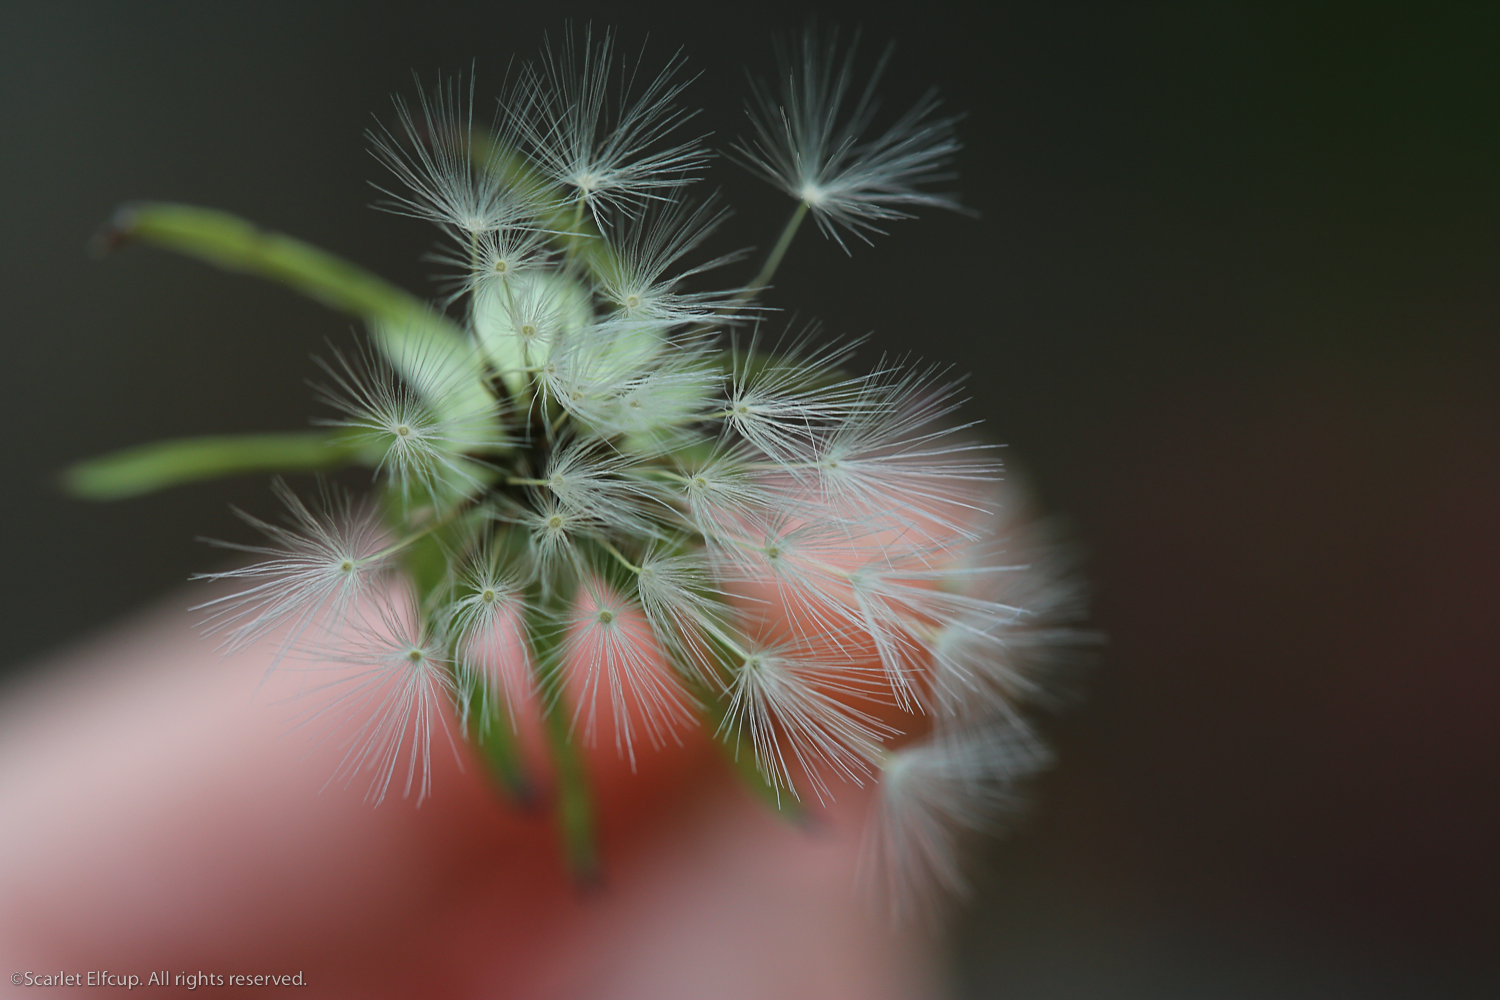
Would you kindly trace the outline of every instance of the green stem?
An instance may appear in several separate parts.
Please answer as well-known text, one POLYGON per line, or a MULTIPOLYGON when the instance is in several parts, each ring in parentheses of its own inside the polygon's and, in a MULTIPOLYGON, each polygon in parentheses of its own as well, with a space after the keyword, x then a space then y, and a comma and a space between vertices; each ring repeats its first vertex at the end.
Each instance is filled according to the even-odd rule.
POLYGON ((289 433, 192 437, 165 441, 129 448, 77 463, 64 471, 63 487, 74 496, 96 500, 128 498, 185 483, 249 472, 283 472, 327 469, 358 460, 360 448, 336 432, 297 432, 289 433))
POLYGON ((633 573, 639 575, 641 571, 641 568, 632 563, 612 544, 606 540, 600 540, 603 546, 624 568, 633 573))
POLYGON ((565 856, 575 879, 581 884, 590 884, 598 879, 600 872, 594 824, 593 796, 578 748, 572 739, 571 724, 563 698, 546 715, 546 733, 557 777, 556 807, 565 856))
POLYGON ((807 202, 799 202, 760 271, 749 285, 736 297, 736 301, 746 301, 756 296, 772 279, 808 211, 807 202))
POLYGON ((544 730, 555 772, 555 804, 565 857, 575 879, 581 884, 591 883, 599 877, 599 861, 595 833, 593 797, 581 754, 573 736, 572 715, 564 684, 561 648, 569 596, 564 588, 555 585, 549 595, 538 582, 529 588, 529 609, 526 616, 533 669, 544 708, 544 730))

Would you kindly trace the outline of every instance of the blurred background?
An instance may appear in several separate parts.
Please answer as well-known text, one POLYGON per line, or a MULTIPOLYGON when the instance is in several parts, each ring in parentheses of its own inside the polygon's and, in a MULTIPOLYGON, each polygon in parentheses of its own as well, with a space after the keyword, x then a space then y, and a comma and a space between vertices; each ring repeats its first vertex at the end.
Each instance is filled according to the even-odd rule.
MULTIPOLYGON (((863 27, 868 53, 898 43, 883 91, 894 113, 935 83, 963 120, 959 191, 979 219, 930 212, 848 255, 807 229, 786 261, 771 300, 844 334, 873 333, 870 351, 912 352, 971 373, 969 406, 1082 554, 1107 648, 1067 709, 1046 720, 1059 757, 1016 832, 982 851, 977 893, 952 939, 952 990, 960 997, 1494 997, 1500 989, 1500 166, 1500 19, 1494 6, 987 4, 819 5, 825 22, 863 27)), ((390 9, 334 4, 0 4, 0 187, 6 392, 4 665, 12 685, 39 659, 164 599, 187 603, 185 577, 216 562, 194 535, 249 540, 227 504, 267 516, 275 509, 264 478, 233 480, 102 506, 62 498, 55 479, 66 462, 166 436, 306 427, 313 352, 351 324, 285 290, 142 247, 91 261, 86 241, 122 200, 168 199, 221 207, 343 254, 417 292, 431 292, 430 228, 367 209, 380 173, 361 135, 412 82, 477 66, 481 93, 568 17, 614 25, 653 62, 682 46, 699 77, 689 94, 721 147, 743 128, 744 67, 771 71, 771 35, 802 25, 802 4, 504 4, 492 1, 390 9)), ((770 244, 792 205, 726 161, 711 176, 738 211, 715 248, 770 244)))

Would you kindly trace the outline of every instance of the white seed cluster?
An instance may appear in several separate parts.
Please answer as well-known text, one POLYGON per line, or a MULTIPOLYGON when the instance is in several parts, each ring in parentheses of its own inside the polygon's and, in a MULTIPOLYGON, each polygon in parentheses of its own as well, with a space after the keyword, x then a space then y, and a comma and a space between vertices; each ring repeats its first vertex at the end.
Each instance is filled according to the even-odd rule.
MULTIPOLYGON (((561 711, 580 741, 605 732, 633 765, 641 743, 659 747, 695 725, 744 750, 776 793, 827 800, 839 782, 880 784, 873 855, 899 897, 955 883, 955 831, 982 826, 1042 756, 1016 712, 1035 687, 1039 650, 1065 639, 1071 593, 1040 568, 1016 565, 999 530, 997 462, 954 421, 955 385, 945 372, 884 359, 868 374, 848 374, 851 344, 818 344, 815 329, 769 336, 756 284, 704 292, 684 285, 740 257, 685 263, 724 220, 721 208, 691 199, 689 186, 710 157, 701 140, 680 138, 681 59, 653 77, 618 55, 611 35, 584 31, 518 72, 491 122, 475 122, 473 89, 450 79, 397 106, 396 126, 372 132, 375 153, 401 183, 384 207, 438 224, 451 277, 446 307, 463 306, 470 343, 460 352, 419 335, 387 338, 324 362, 332 424, 366 452, 385 484, 381 512, 335 499, 309 507, 278 486, 293 515, 290 528, 251 521, 272 538, 262 563, 216 576, 254 583, 207 606, 233 650, 289 624, 284 646, 359 667, 338 689, 339 703, 361 708, 345 769, 372 772, 377 798, 400 772, 426 794, 428 742, 455 710, 466 735, 475 721, 561 711)), ((847 109, 853 61, 810 35, 795 46, 777 99, 763 92, 743 154, 832 232, 837 225, 863 236, 912 205, 950 203, 915 187, 937 177, 958 146, 928 97, 877 139, 862 140, 874 109, 872 89, 847 109)))

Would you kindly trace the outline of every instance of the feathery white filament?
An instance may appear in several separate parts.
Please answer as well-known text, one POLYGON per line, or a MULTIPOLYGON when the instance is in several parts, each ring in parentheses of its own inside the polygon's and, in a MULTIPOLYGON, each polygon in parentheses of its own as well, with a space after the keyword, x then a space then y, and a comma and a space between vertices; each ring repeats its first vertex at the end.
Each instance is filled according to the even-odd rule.
POLYGON ((602 692, 609 699, 616 750, 636 769, 635 742, 642 732, 653 747, 658 749, 682 727, 692 723, 692 699, 668 670, 661 650, 639 606, 591 580, 573 612, 563 645, 563 660, 578 689, 572 725, 577 728, 581 720, 584 738, 591 743, 596 735, 598 703, 602 692))
POLYGON ((848 704, 849 696, 865 693, 845 661, 821 659, 805 645, 744 643, 742 660, 733 671, 721 732, 749 733, 759 770, 779 793, 783 788, 798 798, 797 779, 802 779, 821 803, 831 797, 825 770, 859 786, 870 773, 869 761, 878 758, 880 740, 892 733, 884 724, 848 704))
POLYGON ((959 860, 960 834, 991 829, 1018 805, 1015 784, 1046 766, 1049 757, 1026 726, 1012 719, 995 719, 941 731, 885 755, 860 860, 865 882, 883 894, 895 918, 935 919, 942 894, 962 894, 967 888, 959 860))
POLYGON ((417 104, 415 110, 400 97, 394 98, 399 136, 384 125, 367 132, 373 154, 408 188, 404 194, 377 187, 389 200, 380 206, 397 213, 431 221, 471 236, 492 232, 516 220, 516 190, 501 181, 501 155, 506 145, 499 119, 489 128, 494 140, 477 149, 473 113, 475 78, 470 75, 465 98, 462 78, 439 79, 429 92, 417 80, 417 104))
POLYGON ((674 102, 689 81, 676 79, 683 65, 680 55, 672 56, 663 70, 632 94, 639 66, 622 63, 618 67, 622 88, 618 95, 611 93, 617 66, 613 35, 607 31, 598 37, 586 26, 581 43, 568 28, 561 48, 545 47, 540 64, 527 66, 511 110, 521 144, 536 166, 555 183, 571 190, 579 204, 587 205, 598 222, 603 207, 638 208, 645 199, 666 199, 693 179, 689 174, 703 165, 708 155, 696 139, 653 149, 693 114, 676 109, 674 102))
POLYGON ((983 500, 999 473, 999 465, 990 457, 995 447, 954 439, 973 425, 944 426, 942 421, 957 410, 956 386, 935 381, 933 370, 914 369, 896 374, 882 374, 863 384, 859 400, 849 405, 847 416, 818 435, 811 466, 829 502, 849 511, 871 516, 909 510, 911 517, 970 540, 980 537, 982 523, 993 513, 983 500))
POLYGON ((286 507, 292 527, 273 525, 236 509, 237 515, 276 544, 271 547, 212 541, 215 546, 268 557, 252 565, 222 572, 197 574, 195 580, 261 580, 246 589, 196 606, 193 610, 209 612, 202 624, 207 634, 228 633, 220 649, 227 655, 248 647, 286 622, 291 624, 272 663, 273 668, 308 627, 337 624, 354 612, 373 579, 389 565, 380 548, 382 533, 372 507, 354 503, 346 494, 325 486, 315 507, 306 506, 279 477, 272 482, 273 491, 286 507))
POLYGON ((515 728, 515 710, 533 691, 520 632, 525 613, 524 578, 486 538, 471 547, 455 576, 446 632, 454 642, 463 721, 467 725, 471 704, 477 703, 478 714, 486 721, 492 716, 492 699, 497 697, 503 702, 511 725, 515 728))
POLYGON ((739 289, 690 293, 676 290, 678 285, 689 278, 741 260, 744 252, 732 253, 671 274, 682 258, 697 248, 723 221, 729 212, 711 201, 694 206, 682 198, 660 203, 653 203, 639 212, 639 218, 622 217, 605 229, 608 253, 602 255, 599 278, 600 295, 620 320, 648 320, 678 323, 728 318, 743 310, 739 289))
POLYGON ((728 627, 729 611, 719 606, 728 595, 719 590, 710 567, 699 553, 671 556, 652 551, 643 558, 636 572, 640 604, 655 634, 666 649, 704 685, 714 689, 723 686, 715 661, 708 650, 709 639, 723 633, 728 627))
POLYGON ((433 345, 420 341, 408 341, 394 363, 365 347, 352 359, 334 348, 334 362, 318 361, 333 383, 318 388, 323 401, 345 414, 342 418, 323 420, 324 424, 348 428, 354 439, 381 449, 377 470, 388 474, 403 499, 409 501, 415 488, 435 495, 448 492, 467 495, 480 488, 475 453, 487 451, 501 442, 499 426, 490 412, 466 410, 471 387, 458 379, 471 373, 449 367, 433 345))
POLYGON ((733 367, 724 414, 727 423, 748 443, 790 469, 805 469, 815 458, 817 437, 823 430, 857 414, 867 397, 865 388, 873 376, 841 378, 837 370, 851 356, 854 342, 835 343, 817 348, 809 343, 817 327, 811 327, 775 346, 774 357, 765 353, 758 330, 744 347, 736 346, 732 354, 733 367))
POLYGON ((381 601, 375 620, 354 619, 340 645, 309 648, 308 655, 353 669, 335 669, 335 676, 322 686, 333 696, 329 704, 308 717, 334 716, 336 725, 347 725, 345 752, 335 776, 350 780, 362 771, 371 773, 368 797, 378 805, 404 764, 403 796, 409 796, 416 786, 419 804, 431 791, 431 743, 435 730, 440 730, 451 740, 447 719, 459 701, 442 634, 430 623, 424 623, 415 607, 381 601))

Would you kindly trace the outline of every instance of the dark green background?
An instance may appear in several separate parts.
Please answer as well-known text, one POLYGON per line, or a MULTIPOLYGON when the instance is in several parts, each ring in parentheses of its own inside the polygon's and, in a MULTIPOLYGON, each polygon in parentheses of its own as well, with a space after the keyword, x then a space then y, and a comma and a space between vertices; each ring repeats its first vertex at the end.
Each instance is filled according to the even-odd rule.
MULTIPOLYGON (((956 938, 955 988, 964 995, 1018 997, 1491 997, 1500 986, 1500 612, 1500 348, 1500 38, 1493 6, 1251 5, 915 5, 823 5, 826 17, 899 44, 885 92, 901 105, 934 81, 964 120, 961 191, 980 219, 930 214, 848 257, 818 237, 798 240, 773 299, 842 333, 874 332, 871 351, 910 351, 972 373, 970 407, 1085 551, 1108 651, 1075 707, 1051 724, 1061 765, 1038 785, 1028 824, 992 852, 979 899, 956 938)), ((386 12, 363 5, 35 4, 0 6, 0 289, 5 312, 5 662, 20 666, 163 598, 186 604, 183 579, 215 561, 193 536, 244 537, 226 504, 273 510, 264 481, 231 481, 101 507, 60 498, 54 476, 66 461, 162 436, 306 427, 312 352, 349 323, 282 290, 139 247, 98 262, 85 255, 87 237, 121 200, 162 197, 226 208, 340 252, 416 290, 429 289, 424 226, 366 209, 379 175, 361 133, 418 72, 477 68, 491 82, 568 15, 611 23, 659 56, 686 45, 704 125, 725 142, 741 128, 742 66, 768 67, 770 33, 801 24, 800 5, 510 5, 492 2, 386 12)), ((769 244, 790 204, 724 162, 713 177, 739 210, 721 245, 769 244)))

